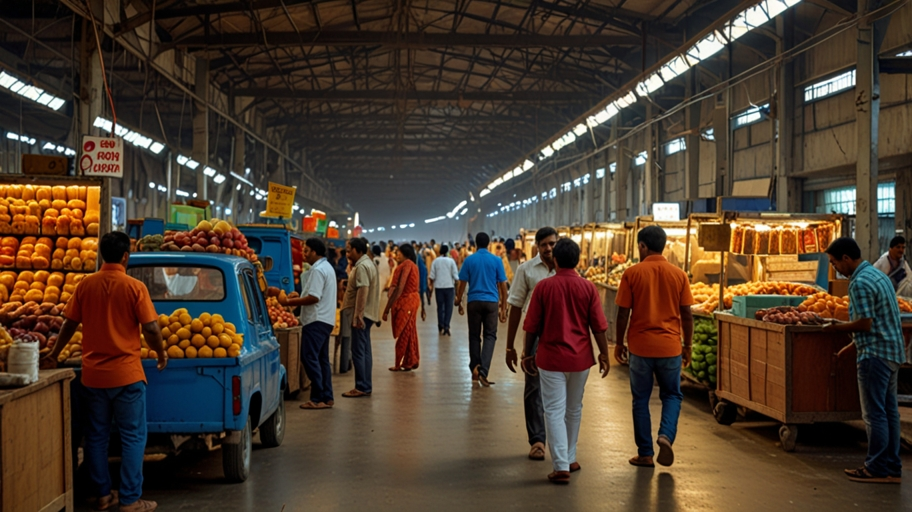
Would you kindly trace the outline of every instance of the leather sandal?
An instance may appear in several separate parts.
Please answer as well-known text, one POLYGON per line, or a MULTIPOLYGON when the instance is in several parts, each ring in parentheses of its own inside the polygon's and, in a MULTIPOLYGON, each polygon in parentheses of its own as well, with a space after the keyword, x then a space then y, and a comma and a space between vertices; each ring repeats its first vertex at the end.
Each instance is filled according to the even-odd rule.
POLYGON ((300 405, 301 409, 311 410, 322 409, 327 409, 333 406, 320 402, 315 402, 309 401, 300 405))
POLYGON ((353 398, 364 397, 370 397, 372 393, 365 393, 359 390, 355 389, 354 389, 350 391, 342 394, 343 397, 353 398))
POLYGON ((552 483, 556 484, 565 485, 570 483, 570 475, 569 471, 554 471, 547 476, 548 480, 552 483))
POLYGON ((653 461, 653 457, 649 456, 637 456, 630 459, 629 462, 631 465, 639 467, 654 468, 655 466, 653 461))
POLYGON ((154 512, 157 508, 157 503, 153 501, 144 500, 140 499, 133 503, 128 505, 120 505, 119 510, 121 512, 154 512))
POLYGON ((574 462, 570 464, 569 468, 569 472, 575 472, 580 471, 581 467, 579 463, 578 462, 574 462))
POLYGON ((532 446, 528 456, 529 459, 534 460, 538 460, 540 461, 545 460, 545 453, 544 451, 545 447, 544 443, 536 442, 532 446))
POLYGON ((94 504, 94 510, 99 511, 105 511, 110 510, 119 505, 118 491, 112 490, 108 496, 97 498, 97 500, 94 504))

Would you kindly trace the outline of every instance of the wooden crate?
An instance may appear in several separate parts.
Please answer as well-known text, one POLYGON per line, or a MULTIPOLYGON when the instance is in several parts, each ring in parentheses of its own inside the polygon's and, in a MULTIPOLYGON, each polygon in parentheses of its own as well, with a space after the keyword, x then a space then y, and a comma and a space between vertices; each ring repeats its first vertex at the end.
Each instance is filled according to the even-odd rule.
POLYGON ((616 341, 616 321, 618 308, 615 302, 617 294, 617 288, 609 286, 603 283, 596 283, 602 305, 603 312, 605 316, 609 326, 606 336, 609 341, 616 341))
POLYGON ((62 510, 73 511, 73 486, 70 417, 70 382, 75 376, 73 370, 42 370, 38 381, 26 387, 0 390, 0 499, 0 512, 34 511, 49 512, 62 510))
POLYGON ((823 333, 819 326, 786 326, 717 313, 718 343, 717 373, 717 397, 758 412, 784 423, 791 424, 852 420, 861 418, 856 372, 856 353, 854 347, 837 359, 834 354, 850 343, 852 339, 846 334, 823 333))
POLYGON ((301 387, 301 375, 303 372, 300 354, 302 327, 296 327, 274 330, 280 346, 280 358, 282 365, 286 368, 288 385, 288 393, 293 393, 298 391, 301 387))

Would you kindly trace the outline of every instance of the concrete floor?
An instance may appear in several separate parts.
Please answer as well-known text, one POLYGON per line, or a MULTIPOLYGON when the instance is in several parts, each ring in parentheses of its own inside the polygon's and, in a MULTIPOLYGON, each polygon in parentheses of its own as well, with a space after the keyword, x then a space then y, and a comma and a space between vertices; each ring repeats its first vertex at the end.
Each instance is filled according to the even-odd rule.
MULTIPOLYGON (((421 368, 412 373, 391 373, 393 342, 388 323, 374 330, 374 395, 365 399, 345 399, 339 395, 353 386, 352 373, 334 377, 336 404, 332 410, 306 411, 298 408, 299 401, 288 401, 288 430, 282 447, 261 450, 256 439, 250 479, 241 485, 223 483, 220 452, 189 454, 146 464, 145 498, 158 500, 161 510, 227 511, 420 510, 554 510, 763 511, 912 510, 912 475, 900 486, 849 483, 841 470, 862 465, 865 453, 865 433, 847 424, 825 424, 804 429, 796 453, 785 453, 778 447, 777 424, 757 415, 727 427, 718 425, 710 414, 705 392, 687 391, 676 444, 677 461, 672 468, 642 469, 629 466, 626 460, 635 454, 626 368, 615 366, 603 381, 592 372, 586 389, 578 458, 583 468, 566 488, 546 482, 551 463, 529 461, 522 405, 523 376, 511 374, 503 362, 506 325, 501 326, 491 378, 497 383, 491 388, 473 387, 469 378, 466 317, 454 316, 452 338, 437 336, 434 309, 428 308, 428 321, 418 324, 421 342, 421 368)), ((912 455, 903 453, 904 464, 912 469, 912 455)), ((655 392, 653 417, 657 419, 659 403, 655 392)))

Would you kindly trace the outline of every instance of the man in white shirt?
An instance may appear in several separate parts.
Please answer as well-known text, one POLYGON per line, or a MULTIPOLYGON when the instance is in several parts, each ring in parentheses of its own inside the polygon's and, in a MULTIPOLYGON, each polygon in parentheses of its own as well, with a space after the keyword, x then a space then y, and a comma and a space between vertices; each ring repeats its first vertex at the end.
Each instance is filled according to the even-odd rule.
MULTIPOLYGON (((552 250, 558 240, 558 233, 553 227, 543 227, 536 232, 535 240, 538 253, 535 257, 518 266, 513 280, 508 299, 510 306, 507 340, 506 361, 508 367, 514 374, 517 363, 517 353, 514 347, 516 335, 523 316, 528 308, 535 286, 542 280, 555 274, 555 265, 552 255, 552 250)), ((524 406, 528 438, 531 449, 528 457, 533 460, 545 460, 546 429, 544 419, 544 412, 538 375, 532 376, 525 373, 524 406)), ((538 336, 531 337, 530 356, 534 356, 538 343, 538 336)))
POLYGON ((337 297, 337 286, 335 270, 325 257, 327 250, 323 242, 317 238, 308 238, 303 251, 305 261, 311 265, 311 269, 307 272, 300 297, 286 297, 276 288, 269 288, 268 295, 277 295, 282 306, 301 307, 302 338, 301 343, 301 357, 307 374, 311 380, 311 400, 301 405, 301 409, 327 409, 334 405, 332 386, 332 368, 329 356, 330 335, 335 326, 337 297))
POLYGON ((904 258, 905 240, 903 236, 896 236, 891 240, 889 251, 881 256, 872 266, 883 272, 889 277, 894 288, 898 295, 907 296, 912 293, 912 270, 904 258))
POLYGON ((440 334, 450 336, 450 323, 453 311, 455 295, 455 286, 458 279, 458 269, 456 263, 449 255, 449 249, 447 245, 441 245, 441 256, 433 260, 428 277, 437 302, 437 308, 438 330, 440 334))

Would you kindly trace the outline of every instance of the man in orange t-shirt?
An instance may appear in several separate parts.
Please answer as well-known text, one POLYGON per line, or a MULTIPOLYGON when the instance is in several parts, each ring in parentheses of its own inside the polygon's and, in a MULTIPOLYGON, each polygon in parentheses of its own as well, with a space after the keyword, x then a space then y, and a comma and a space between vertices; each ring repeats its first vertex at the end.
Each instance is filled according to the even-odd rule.
POLYGON ((657 440, 660 452, 655 461, 669 467, 674 461, 673 446, 683 397, 680 387, 681 369, 690 363, 693 332, 693 318, 690 306, 694 304, 687 275, 680 269, 669 263, 662 254, 666 244, 666 234, 659 226, 649 226, 638 232, 637 239, 640 262, 624 272, 617 294, 617 335, 616 358, 623 349, 623 340, 626 332, 630 363, 629 373, 633 404, 634 429, 638 455, 629 461, 633 466, 654 467, 654 453, 649 406, 654 380, 658 382, 662 404, 662 417, 657 440))
POLYGON ((83 325, 83 356, 82 381, 89 417, 85 443, 85 459, 99 497, 96 510, 111 510, 119 503, 122 512, 153 511, 157 506, 155 502, 140 499, 142 492, 142 467, 147 435, 146 414, 146 380, 140 356, 141 348, 140 331, 147 343, 158 354, 158 369, 163 370, 168 362, 158 323, 158 317, 146 286, 126 273, 130 244, 129 236, 120 232, 112 232, 102 237, 99 247, 104 263, 99 271, 82 279, 67 304, 64 322, 54 348, 48 356, 54 361, 76 331, 79 324, 83 325), (112 423, 116 420, 122 443, 122 456, 120 493, 113 492, 108 465, 108 444, 112 423))

